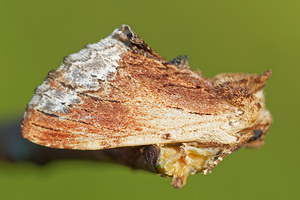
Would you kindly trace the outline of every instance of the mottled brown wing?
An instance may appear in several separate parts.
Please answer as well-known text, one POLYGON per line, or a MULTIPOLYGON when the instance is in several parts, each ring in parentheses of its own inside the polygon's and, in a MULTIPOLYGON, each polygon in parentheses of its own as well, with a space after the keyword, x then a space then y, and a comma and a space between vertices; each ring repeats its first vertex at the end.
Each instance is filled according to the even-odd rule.
POLYGON ((238 142, 239 138, 258 124, 260 116, 269 114, 264 107, 264 102, 262 90, 271 72, 259 76, 253 75, 237 74, 221 75, 215 79, 209 80, 191 71, 188 66, 179 59, 169 63, 161 57, 153 50, 125 24, 121 28, 117 29, 108 37, 97 43, 88 45, 79 52, 66 57, 58 70, 50 72, 42 85, 37 88, 33 97, 28 106, 22 124, 22 133, 24 137, 35 143, 50 147, 72 149, 103 149, 119 147, 155 144, 174 143, 193 141, 211 145, 233 144, 238 142))

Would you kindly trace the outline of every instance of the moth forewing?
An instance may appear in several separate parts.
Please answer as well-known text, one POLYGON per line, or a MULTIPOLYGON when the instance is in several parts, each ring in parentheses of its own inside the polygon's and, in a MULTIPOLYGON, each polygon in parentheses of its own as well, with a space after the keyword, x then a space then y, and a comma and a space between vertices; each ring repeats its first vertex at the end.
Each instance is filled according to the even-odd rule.
POLYGON ((42 85, 37 88, 33 97, 29 103, 22 122, 22 133, 24 137, 35 143, 46 146, 56 148, 89 150, 118 148, 110 150, 124 157, 124 152, 135 155, 130 162, 126 161, 121 162, 134 167, 149 169, 165 176, 173 176, 172 186, 179 188, 185 184, 188 175, 201 171, 206 174, 226 156, 245 145, 254 147, 262 144, 264 135, 268 130, 272 119, 269 113, 265 108, 263 90, 266 81, 271 75, 270 70, 261 75, 237 74, 222 74, 208 80, 200 74, 190 71, 186 57, 179 57, 170 62, 162 58, 125 24, 109 36, 97 43, 88 45, 79 52, 66 57, 58 70, 50 72, 42 85), (129 147, 124 151, 123 147, 129 147))

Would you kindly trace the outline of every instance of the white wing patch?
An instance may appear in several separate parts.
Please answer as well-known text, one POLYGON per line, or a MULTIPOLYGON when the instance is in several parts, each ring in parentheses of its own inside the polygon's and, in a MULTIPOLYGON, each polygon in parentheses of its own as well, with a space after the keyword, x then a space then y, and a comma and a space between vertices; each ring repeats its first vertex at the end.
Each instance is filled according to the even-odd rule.
POLYGON ((68 111, 68 106, 74 103, 80 103, 80 98, 77 94, 78 92, 89 91, 96 91, 101 87, 99 82, 108 80, 111 77, 117 72, 118 62, 121 58, 120 55, 128 50, 128 47, 123 43, 111 37, 119 31, 117 28, 110 36, 94 44, 90 44, 77 53, 72 54, 65 58, 63 63, 56 72, 61 73, 65 83, 66 83, 73 87, 74 90, 67 88, 58 88, 49 86, 49 81, 45 80, 43 84, 37 88, 35 95, 29 103, 29 108, 34 109, 38 109, 46 111, 47 113, 64 112, 64 113, 68 111))

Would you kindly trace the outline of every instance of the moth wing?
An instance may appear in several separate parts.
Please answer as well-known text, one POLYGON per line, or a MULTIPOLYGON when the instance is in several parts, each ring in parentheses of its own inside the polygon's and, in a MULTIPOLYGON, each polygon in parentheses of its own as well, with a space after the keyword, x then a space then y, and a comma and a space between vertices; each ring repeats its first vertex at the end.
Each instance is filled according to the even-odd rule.
POLYGON ((50 72, 42 85, 36 89, 34 96, 28 106, 22 124, 22 133, 24 137, 35 143, 49 147, 71 149, 103 149, 119 147, 174 143, 198 141, 204 144, 214 145, 231 144, 236 143, 240 134, 249 131, 249 127, 253 126, 260 115, 261 107, 254 99, 245 98, 236 91, 229 91, 226 86, 214 85, 214 82, 194 73, 187 67, 180 67, 173 63, 166 62, 137 36, 133 34, 129 34, 132 30, 125 25, 115 31, 108 37, 95 44, 88 45, 79 52, 66 57, 58 70, 50 72), (138 42, 133 40, 138 37, 138 42), (239 104, 244 104, 243 108, 239 104))

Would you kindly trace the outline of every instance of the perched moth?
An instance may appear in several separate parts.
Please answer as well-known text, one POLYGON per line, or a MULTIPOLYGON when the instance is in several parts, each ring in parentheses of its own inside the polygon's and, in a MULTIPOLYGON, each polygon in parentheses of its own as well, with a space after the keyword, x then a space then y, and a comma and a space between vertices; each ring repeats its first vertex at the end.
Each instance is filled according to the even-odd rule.
POLYGON ((23 137, 35 143, 49 147, 66 149, 93 150, 108 149, 115 159, 121 163, 155 172, 161 175, 173 177, 172 184, 175 188, 180 188, 185 184, 188 176, 197 172, 207 173, 228 155, 242 147, 258 147, 262 145, 272 119, 271 115, 265 107, 263 90, 267 80, 271 74, 270 70, 260 75, 241 74, 220 74, 211 79, 204 78, 201 74, 191 71, 186 57, 178 57, 171 61, 167 61, 146 44, 128 25, 123 25, 106 38, 95 44, 89 44, 77 53, 65 57, 61 66, 56 70, 50 72, 42 84, 36 88, 33 98, 29 103, 22 122, 22 133, 23 137))

